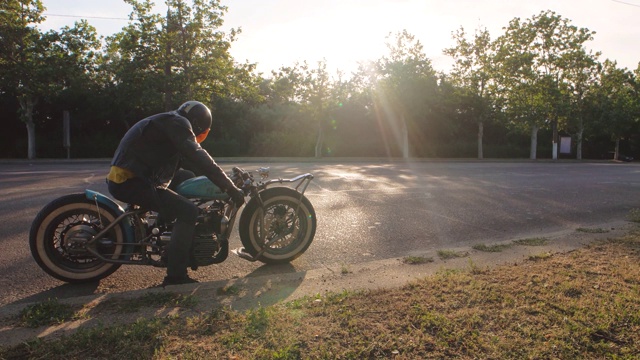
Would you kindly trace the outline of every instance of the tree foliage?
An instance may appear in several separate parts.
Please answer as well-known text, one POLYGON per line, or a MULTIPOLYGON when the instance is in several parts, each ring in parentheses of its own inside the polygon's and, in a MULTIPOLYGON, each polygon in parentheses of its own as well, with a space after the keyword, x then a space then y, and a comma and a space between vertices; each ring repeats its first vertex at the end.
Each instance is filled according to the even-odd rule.
MULTIPOLYGON (((17 124, 26 125, 26 133, 0 138, 2 157, 22 157, 35 158, 37 138, 41 155, 49 157, 62 156, 61 120, 64 109, 72 113, 72 147, 78 157, 110 157, 121 135, 135 122, 154 113, 175 109, 183 101, 194 99, 209 105, 214 111, 214 129, 203 145, 216 156, 378 156, 401 157, 521 157, 528 151, 531 158, 537 158, 538 132, 547 144, 556 145, 560 133, 576 139, 575 156, 600 157, 612 148, 631 154, 640 152, 638 80, 640 69, 620 69, 614 61, 598 62, 599 54, 585 48, 595 32, 572 25, 570 21, 549 10, 523 20, 515 17, 494 41, 482 27, 469 36, 462 27, 452 35, 453 45, 443 51, 454 60, 450 73, 436 73, 421 43, 406 30, 386 37, 387 53, 381 58, 360 63, 357 72, 329 74, 326 61, 310 64, 303 62, 281 67, 267 75, 256 73, 255 63, 237 63, 229 52, 241 29, 221 30, 227 8, 218 0, 165 0, 167 13, 156 14, 151 0, 124 0, 132 7, 128 24, 119 32, 104 39, 98 38, 94 28, 85 20, 57 31, 41 32, 37 26, 43 19, 44 8, 39 0, 5 0, 0 6, 0 103, 6 111, 4 122, 17 132, 17 124)), ((540 152, 544 156, 554 156, 551 145, 540 152)))
POLYGON ((43 33, 35 25, 43 20, 42 13, 44 9, 40 0, 8 0, 3 3, 0 13, 2 19, 0 45, 0 78, 2 82, 2 94, 11 94, 17 99, 20 111, 19 118, 26 125, 28 142, 27 158, 32 159, 36 157, 36 124, 48 117, 44 114, 39 114, 36 105, 46 102, 50 103, 62 99, 71 100, 71 94, 78 94, 80 90, 93 80, 95 57, 98 46, 95 29, 85 21, 77 22, 73 28, 65 27, 59 32, 51 31, 43 33))

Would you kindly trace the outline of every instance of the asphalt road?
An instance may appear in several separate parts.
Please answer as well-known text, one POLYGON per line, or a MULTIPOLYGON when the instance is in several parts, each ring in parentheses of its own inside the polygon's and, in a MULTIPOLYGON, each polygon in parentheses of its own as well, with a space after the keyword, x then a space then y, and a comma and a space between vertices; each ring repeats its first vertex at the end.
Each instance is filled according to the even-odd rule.
MULTIPOLYGON (((252 171, 263 165, 270 166, 272 176, 285 178, 308 172, 316 176, 306 193, 316 210, 318 226, 314 242, 306 253, 290 265, 272 266, 251 263, 231 255, 225 263, 199 269, 191 275, 202 281, 209 281, 314 269, 431 252, 437 249, 452 248, 536 236, 584 227, 597 227, 627 218, 630 210, 640 208, 640 163, 586 162, 494 162, 490 161, 422 162, 333 162, 246 163, 236 164, 252 171)), ((104 177, 108 168, 108 162, 4 162, 0 167, 0 307, 7 304, 147 288, 159 284, 164 276, 164 269, 125 265, 98 284, 69 285, 51 278, 40 269, 31 256, 28 243, 28 233, 31 222, 44 205, 57 197, 89 188, 107 194, 104 177)), ((236 232, 231 239, 231 248, 241 246, 236 232)), ((220 162, 229 171, 235 164, 220 162)))

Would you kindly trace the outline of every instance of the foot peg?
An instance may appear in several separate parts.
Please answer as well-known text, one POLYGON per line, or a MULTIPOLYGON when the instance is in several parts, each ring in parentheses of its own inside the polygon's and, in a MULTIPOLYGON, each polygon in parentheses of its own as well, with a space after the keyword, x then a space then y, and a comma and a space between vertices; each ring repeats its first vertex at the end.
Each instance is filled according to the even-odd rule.
POLYGON ((244 247, 241 247, 230 251, 233 253, 243 259, 253 262, 257 261, 257 258, 256 258, 247 252, 246 252, 244 247))

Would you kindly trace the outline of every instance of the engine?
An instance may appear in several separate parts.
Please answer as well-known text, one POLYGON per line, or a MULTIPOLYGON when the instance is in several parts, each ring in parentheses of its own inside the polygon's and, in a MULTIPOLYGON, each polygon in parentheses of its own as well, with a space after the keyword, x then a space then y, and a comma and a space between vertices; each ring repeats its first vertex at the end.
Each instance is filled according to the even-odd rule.
MULTIPOLYGON (((228 241, 224 235, 228 225, 229 219, 223 213, 224 204, 216 202, 205 208, 201 208, 200 214, 197 219, 190 257, 190 266, 194 271, 200 266, 204 266, 223 262, 227 258, 229 248, 228 241)), ((171 232, 172 224, 166 224, 153 228, 152 233, 155 237, 156 254, 161 256, 161 261, 157 266, 166 266, 166 257, 171 255, 166 250, 171 238, 171 232)))
POLYGON ((192 262, 191 266, 194 271, 199 266, 204 266, 219 263, 225 260, 228 254, 228 241, 220 235, 226 231, 228 220, 223 214, 222 206, 215 207, 211 206, 202 211, 198 218, 196 226, 192 250, 192 262))
POLYGON ((196 229, 196 237, 205 236, 203 237, 211 236, 215 236, 215 234, 220 234, 222 229, 222 223, 223 217, 221 209, 207 209, 202 211, 197 220, 196 229))

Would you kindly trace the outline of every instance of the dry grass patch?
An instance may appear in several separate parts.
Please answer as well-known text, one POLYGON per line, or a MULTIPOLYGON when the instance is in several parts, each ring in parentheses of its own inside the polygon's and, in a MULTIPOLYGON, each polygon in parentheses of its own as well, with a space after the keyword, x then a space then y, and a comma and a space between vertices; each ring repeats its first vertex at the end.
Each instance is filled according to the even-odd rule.
POLYGON ((415 359, 420 358, 493 359, 559 358, 566 359, 637 358, 640 354, 640 234, 619 239, 603 241, 573 252, 479 272, 461 271, 444 271, 399 289, 353 293, 347 292, 306 298, 285 304, 241 312, 219 309, 204 315, 188 318, 150 319, 128 326, 83 331, 71 337, 51 342, 36 341, 0 351, 0 357, 14 357, 59 359, 127 357, 145 359, 185 358, 264 359, 415 359))

